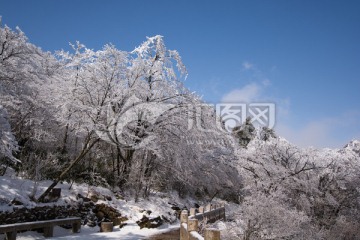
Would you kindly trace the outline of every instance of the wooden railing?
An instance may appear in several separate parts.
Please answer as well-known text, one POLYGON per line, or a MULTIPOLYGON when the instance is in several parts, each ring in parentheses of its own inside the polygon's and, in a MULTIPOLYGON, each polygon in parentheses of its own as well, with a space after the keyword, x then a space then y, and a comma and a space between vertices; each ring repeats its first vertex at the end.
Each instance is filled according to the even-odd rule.
POLYGON ((199 234, 199 221, 214 222, 221 219, 225 220, 226 216, 225 215, 225 209, 224 205, 213 204, 209 204, 205 207, 193 208, 190 209, 190 216, 187 210, 183 210, 181 214, 180 236, 180 240, 220 240, 220 230, 212 228, 206 228, 204 232, 204 237, 199 234))
POLYGON ((72 224, 72 229, 73 233, 76 233, 80 231, 81 227, 81 219, 77 217, 68 217, 70 218, 59 219, 49 220, 30 222, 26 222, 10 224, 0 225, 0 233, 5 233, 6 238, 4 239, 10 240, 14 240, 16 239, 17 231, 30 230, 38 228, 42 228, 44 231, 44 236, 47 237, 51 237, 53 236, 53 232, 54 226, 59 225, 72 224))

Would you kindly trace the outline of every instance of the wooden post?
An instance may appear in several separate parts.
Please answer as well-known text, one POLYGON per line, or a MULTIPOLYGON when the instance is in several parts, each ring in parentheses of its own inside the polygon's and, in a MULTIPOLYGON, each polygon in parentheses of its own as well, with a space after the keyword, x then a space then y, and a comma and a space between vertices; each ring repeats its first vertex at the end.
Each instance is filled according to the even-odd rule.
POLYGON ((113 230, 113 223, 111 222, 101 222, 100 228, 100 232, 112 232, 113 230))
POLYGON ((199 209, 199 213, 204 213, 205 208, 202 206, 200 206, 199 209))
POLYGON ((187 210, 183 210, 181 213, 180 218, 181 223, 180 224, 180 240, 188 240, 189 238, 188 232, 184 225, 187 225, 188 219, 188 214, 187 210))
POLYGON ((16 238, 17 232, 15 231, 11 231, 13 232, 6 232, 6 239, 9 240, 16 240, 16 238))
POLYGON ((188 214, 187 210, 183 210, 181 213, 181 215, 180 219, 181 223, 187 223, 188 219, 188 214))
POLYGON ((72 224, 72 232, 74 233, 78 233, 80 231, 81 227, 81 222, 79 221, 80 222, 76 222, 72 224))
POLYGON ((199 229, 199 220, 195 219, 189 219, 188 222, 188 228, 189 240, 197 240, 199 239, 195 236, 191 234, 193 233, 196 234, 200 234, 198 233, 199 229))
POLYGON ((196 208, 190 208, 190 216, 195 216, 196 214, 196 208))
POLYGON ((53 226, 51 225, 48 226, 43 228, 44 232, 44 234, 43 232, 44 237, 53 237, 53 226))
POLYGON ((209 205, 206 205, 205 210, 205 212, 207 212, 211 211, 211 204, 207 204, 209 205))
MULTIPOLYGON (((180 234, 180 240, 196 240, 200 238, 199 232, 199 222, 202 218, 206 218, 210 221, 213 220, 217 220, 223 218, 225 221, 225 206, 218 204, 209 204, 205 207, 199 207, 198 214, 196 218, 192 217, 189 218, 188 211, 185 210, 181 212, 181 216, 180 221, 181 219, 180 234)), ((220 240, 220 230, 216 229, 212 229, 208 228, 210 229, 205 229, 204 236, 204 240, 220 240)), ((190 216, 194 216, 197 210, 193 208, 190 211, 190 216)))
POLYGON ((198 220, 196 219, 188 219, 188 232, 195 231, 197 232, 198 230, 198 220))
POLYGON ((220 240, 220 230, 214 229, 205 229, 204 240, 220 240))

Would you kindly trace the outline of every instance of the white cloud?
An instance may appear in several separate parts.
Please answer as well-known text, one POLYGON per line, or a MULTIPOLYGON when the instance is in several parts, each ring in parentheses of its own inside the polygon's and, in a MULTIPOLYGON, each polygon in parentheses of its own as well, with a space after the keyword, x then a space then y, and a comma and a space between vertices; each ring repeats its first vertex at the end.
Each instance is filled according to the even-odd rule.
POLYGON ((262 85, 266 86, 270 86, 271 84, 270 80, 266 78, 266 80, 265 78, 262 82, 262 85))
MULTIPOLYGON (((311 121, 303 123, 299 126, 295 127, 294 122, 295 116, 291 111, 289 98, 284 98, 272 97, 265 91, 270 89, 271 83, 269 79, 252 63, 246 61, 242 63, 242 70, 253 75, 251 75, 253 82, 240 88, 234 89, 222 96, 221 102, 226 103, 241 103, 264 102, 271 102, 276 104, 276 123, 275 130, 278 135, 301 147, 341 147, 350 141, 349 136, 351 136, 355 139, 360 139, 360 127, 359 123, 360 115, 360 111, 347 112, 333 117, 314 119, 311 121)), ((275 71, 277 66, 274 66, 270 71, 275 71)), ((296 120, 300 120, 298 116, 296 120)))
POLYGON ((246 61, 245 62, 244 61, 242 65, 244 70, 248 70, 253 69, 254 65, 246 61))
POLYGON ((262 90, 262 86, 256 83, 252 83, 250 84, 244 86, 244 87, 237 89, 235 89, 226 94, 222 97, 221 102, 228 103, 249 103, 256 100, 259 100, 262 90))
POLYGON ((275 129, 278 135, 283 137, 295 144, 301 147, 323 147, 338 148, 342 147, 351 140, 360 138, 358 120, 360 115, 360 112, 348 112, 342 114, 335 117, 318 119, 308 122, 301 126, 296 128, 289 124, 285 124, 280 121, 277 124, 275 129), (352 139, 351 139, 347 136, 352 136, 352 139))
POLYGON ((285 138, 294 144, 301 147, 333 147, 339 144, 333 140, 329 135, 331 130, 330 126, 327 122, 322 120, 310 122, 304 126, 298 129, 291 127, 287 125, 280 124, 278 123, 275 129, 278 135, 285 138))
POLYGON ((253 82, 246 85, 240 88, 234 89, 226 94, 222 97, 221 102, 228 103, 248 103, 256 101, 256 102, 267 101, 268 99, 263 94, 265 89, 271 85, 271 81, 267 77, 263 75, 262 71, 257 68, 254 64, 247 61, 242 62, 242 71, 249 71, 249 73, 253 82))

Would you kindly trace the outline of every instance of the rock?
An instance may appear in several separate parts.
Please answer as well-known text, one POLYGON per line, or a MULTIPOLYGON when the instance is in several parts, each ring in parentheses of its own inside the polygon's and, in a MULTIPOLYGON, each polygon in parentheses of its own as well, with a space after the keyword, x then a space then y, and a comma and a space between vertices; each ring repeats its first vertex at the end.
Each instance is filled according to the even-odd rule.
POLYGON ((170 221, 166 216, 162 215, 161 218, 166 222, 170 223, 170 221))
POLYGON ((163 223, 163 221, 160 216, 155 218, 149 218, 144 215, 143 215, 142 219, 138 220, 140 221, 135 222, 139 225, 140 229, 145 228, 156 228, 162 225, 163 223))
MULTIPOLYGON (((99 211, 103 213, 103 214, 104 215, 99 217, 104 217, 108 219, 113 222, 119 217, 121 217, 121 213, 116 209, 112 207, 105 204, 97 204, 93 210, 93 211, 96 215, 99 211)), ((100 220, 103 218, 97 218, 100 220)))
POLYGON ((113 220, 113 225, 116 226, 122 225, 121 224, 121 218, 117 217, 119 218, 115 218, 117 219, 113 220))
POLYGON ((174 213, 177 218, 180 219, 181 211, 184 210, 188 210, 185 206, 181 207, 178 204, 169 202, 168 204, 171 205, 171 209, 174 210, 174 213))
POLYGON ((172 206, 171 209, 176 211, 180 211, 182 209, 180 207, 176 206, 172 206))
POLYGON ((113 219, 113 222, 114 226, 121 226, 119 227, 126 225, 125 223, 122 223, 128 220, 128 218, 126 217, 117 217, 117 219, 116 217, 114 221, 113 219))
POLYGON ((84 225, 86 225, 90 227, 95 227, 97 224, 97 216, 96 218, 95 214, 91 213, 86 216, 84 216, 85 220, 84 221, 84 225))
POLYGON ((125 200, 125 198, 119 194, 117 192, 115 195, 115 198, 121 200, 125 200))
POLYGON ((105 215, 102 211, 98 211, 96 214, 96 216, 98 219, 102 219, 106 216, 105 215))
POLYGON ((77 194, 76 198, 80 200, 81 199, 82 199, 84 203, 91 202, 91 199, 84 196, 80 194, 77 194))
POLYGON ((0 197, 0 205, 8 205, 9 204, 9 200, 5 198, 0 197))
POLYGON ((96 195, 91 195, 90 197, 91 201, 96 202, 99 200, 98 196, 96 195))
POLYGON ((91 227, 95 227, 97 225, 95 221, 91 220, 88 220, 86 223, 87 226, 91 227))
POLYGON ((119 228, 121 228, 127 225, 127 223, 121 223, 119 226, 119 228))
MULTIPOLYGON (((0 224, 9 224, 19 222, 25 222, 47 220, 58 218, 65 218, 71 216, 80 217, 83 221, 83 223, 89 226, 96 226, 100 220, 104 220, 112 222, 117 219, 120 226, 126 225, 122 222, 129 220, 125 216, 121 216, 121 213, 116 209, 112 207, 105 204, 95 204, 91 201, 87 202, 76 202, 71 205, 70 204, 63 206, 36 206, 29 209, 22 205, 14 205, 17 204, 23 204, 16 199, 11 203, 13 206, 11 211, 6 211, 0 212, 0 224)), ((76 197, 79 199, 83 199, 83 196, 79 195, 76 197)))
POLYGON ((151 215, 152 211, 150 210, 148 210, 142 209, 138 211, 141 213, 146 213, 147 215, 151 215))
POLYGON ((93 207, 94 206, 96 205, 94 203, 90 201, 90 200, 89 198, 89 202, 84 202, 84 207, 89 208, 93 207))
POLYGON ((14 198, 10 203, 13 205, 23 205, 23 203, 21 201, 16 198, 14 198))
POLYGON ((143 215, 142 219, 141 219, 138 221, 135 222, 139 225, 140 229, 145 228, 143 227, 147 227, 146 226, 149 221, 149 218, 144 215, 143 215))
POLYGON ((96 191, 93 189, 91 189, 89 193, 89 199, 90 197, 91 201, 96 202, 101 199, 101 194, 96 191))

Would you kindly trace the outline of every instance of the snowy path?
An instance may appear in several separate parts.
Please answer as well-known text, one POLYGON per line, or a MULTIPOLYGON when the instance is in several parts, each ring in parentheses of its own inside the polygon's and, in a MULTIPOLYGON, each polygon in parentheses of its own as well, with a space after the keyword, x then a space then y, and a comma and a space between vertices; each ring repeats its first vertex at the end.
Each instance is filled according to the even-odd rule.
MULTIPOLYGON (((86 226, 82 226, 80 233, 73 234, 71 231, 57 226, 54 229, 54 237, 46 239, 59 240, 96 240, 100 239, 109 240, 119 240, 117 239, 126 240, 134 240, 149 239, 150 236, 160 234, 164 232, 170 231, 178 228, 178 224, 174 225, 166 225, 158 229, 139 229, 138 225, 134 222, 130 222, 121 229, 115 227, 113 232, 109 233, 100 233, 98 227, 91 228, 86 226)), ((27 231, 29 232, 18 233, 17 240, 41 240, 45 239, 41 233, 31 231, 27 231)), ((4 234, 0 235, 0 240, 4 240, 4 234)))

